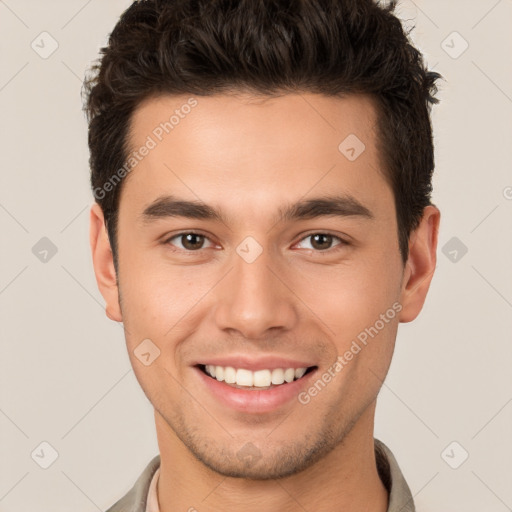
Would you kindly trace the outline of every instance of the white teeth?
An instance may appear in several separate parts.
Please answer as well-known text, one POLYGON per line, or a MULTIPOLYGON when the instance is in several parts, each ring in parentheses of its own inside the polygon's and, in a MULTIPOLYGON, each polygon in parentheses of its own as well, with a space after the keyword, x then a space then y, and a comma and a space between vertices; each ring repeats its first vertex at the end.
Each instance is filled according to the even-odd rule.
POLYGON ((236 384, 238 385, 252 387, 253 385, 253 372, 249 370, 245 369, 237 369, 236 376, 236 384))
POLYGON ((256 387, 267 387, 271 385, 271 374, 270 370, 260 370, 253 373, 253 385, 256 387))
POLYGON ((232 367, 225 367, 224 370, 224 378, 225 382, 229 384, 233 384, 236 383, 236 370, 232 367))
MULTIPOLYGON (((305 368, 299 368, 295 370, 295 378, 298 379, 302 377, 305 374, 306 370, 305 368)), ((218 366, 217 368, 219 368, 218 366)))
POLYGON ((276 385, 284 383, 284 370, 279 368, 278 369, 274 369, 272 372, 272 381, 271 379, 272 384, 276 385))
POLYGON ((232 367, 225 367, 213 365, 206 365, 205 370, 211 376, 222 382, 223 381, 229 384, 234 384, 238 386, 262 388, 267 388, 273 385, 279 385, 285 383, 289 383, 304 376, 308 368, 277 368, 272 370, 268 369, 259 370, 254 372, 247 369, 236 369, 232 367))
POLYGON ((293 381, 295 376, 295 371, 293 368, 289 368, 285 370, 284 374, 284 378, 287 383, 288 381, 288 383, 293 381))

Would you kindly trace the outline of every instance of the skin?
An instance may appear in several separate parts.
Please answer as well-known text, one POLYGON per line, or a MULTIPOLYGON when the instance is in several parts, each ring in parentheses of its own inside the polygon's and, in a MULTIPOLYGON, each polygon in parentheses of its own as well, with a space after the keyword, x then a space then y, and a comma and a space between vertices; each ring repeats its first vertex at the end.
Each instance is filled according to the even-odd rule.
MULTIPOLYGON (((388 496, 376 469, 373 435, 376 399, 391 362, 399 322, 412 322, 422 308, 434 272, 440 215, 438 208, 428 205, 417 229, 411 235, 409 256, 405 267, 400 257, 393 193, 384 176, 376 145, 374 105, 369 97, 330 98, 314 94, 290 94, 272 99, 240 94, 197 97, 198 105, 128 174, 121 193, 118 227, 119 273, 117 280, 101 207, 92 205, 90 237, 96 280, 104 298, 108 317, 124 324, 127 347, 136 377, 155 410, 155 422, 161 458, 158 497, 162 512, 239 510, 244 512, 312 510, 319 512, 337 510, 387 511, 388 496), (306 406, 294 399, 267 414, 236 412, 213 398, 191 365, 199 357, 270 354, 311 361, 322 375, 346 351, 360 332, 372 325, 397 301, 402 309, 306 406), (278 209, 299 200, 334 194, 350 194, 371 211, 374 218, 325 216, 289 221, 276 217, 278 209), (168 193, 184 200, 201 201, 223 212, 224 221, 171 217, 144 224, 140 214, 155 199, 168 193), (367 147, 355 161, 349 161, 337 147, 350 134, 355 134, 367 147), (160 349, 160 356, 147 367, 138 360, 133 351, 147 337, 160 349), (248 264, 235 250, 248 235, 261 245, 262 255, 248 264), (257 462, 245 465, 236 454, 250 441, 262 455, 257 462), (186 240, 174 234, 191 231, 206 235, 201 249, 187 249, 186 240), (312 243, 315 232, 335 235, 323 251, 312 243)), ((166 96, 141 103, 132 120, 130 141, 134 150, 144 144, 148 135, 177 108, 186 103, 188 96, 166 96)))

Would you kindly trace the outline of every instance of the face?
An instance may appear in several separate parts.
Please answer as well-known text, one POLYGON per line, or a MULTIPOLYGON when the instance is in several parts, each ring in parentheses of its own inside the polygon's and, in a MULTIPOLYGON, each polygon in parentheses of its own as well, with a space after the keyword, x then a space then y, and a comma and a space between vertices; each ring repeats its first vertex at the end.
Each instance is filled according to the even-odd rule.
POLYGON ((132 150, 151 146, 126 178, 121 194, 118 219, 119 285, 104 293, 111 317, 124 322, 128 350, 137 379, 156 411, 158 429, 180 440, 190 453, 212 469, 224 475, 263 479, 295 474, 334 450, 357 425, 367 420, 391 360, 399 321, 409 321, 421 308, 406 288, 411 269, 405 269, 400 258, 393 193, 385 178, 376 145, 376 113, 370 98, 354 96, 342 99, 306 94, 260 99, 243 94, 206 97, 171 96, 145 101, 133 115, 130 137, 132 150), (176 112, 172 127, 163 124, 176 112))

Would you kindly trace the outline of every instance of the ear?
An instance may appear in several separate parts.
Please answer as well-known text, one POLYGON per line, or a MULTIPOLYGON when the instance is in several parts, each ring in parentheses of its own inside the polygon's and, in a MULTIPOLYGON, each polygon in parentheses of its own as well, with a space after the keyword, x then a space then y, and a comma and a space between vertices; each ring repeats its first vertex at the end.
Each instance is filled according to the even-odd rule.
POLYGON ((422 309, 436 266, 437 258, 436 253, 440 220, 440 212, 437 207, 430 205, 424 209, 422 218, 416 230, 411 234, 409 244, 409 256, 404 270, 400 301, 403 308, 400 313, 399 320, 404 323, 414 320, 422 309))
POLYGON ((117 282, 116 275, 110 243, 105 225, 103 212, 100 206, 95 202, 90 209, 90 244, 92 253, 93 265, 98 287, 106 303, 106 314, 110 319, 118 322, 122 322, 122 315, 119 303, 119 292, 117 282))

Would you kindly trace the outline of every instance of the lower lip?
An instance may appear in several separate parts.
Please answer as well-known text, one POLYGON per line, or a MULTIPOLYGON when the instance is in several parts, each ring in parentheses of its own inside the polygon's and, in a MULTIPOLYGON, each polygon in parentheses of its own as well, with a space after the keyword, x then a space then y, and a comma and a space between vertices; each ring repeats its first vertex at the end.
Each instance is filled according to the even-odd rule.
POLYGON ((301 378, 292 382, 276 386, 269 389, 257 390, 246 390, 233 387, 225 383, 208 376, 199 367, 193 367, 197 372, 204 383, 217 400, 228 407, 235 410, 250 413, 260 413, 271 412, 286 404, 292 400, 297 398, 299 394, 308 384, 310 379, 316 372, 316 368, 301 378))

